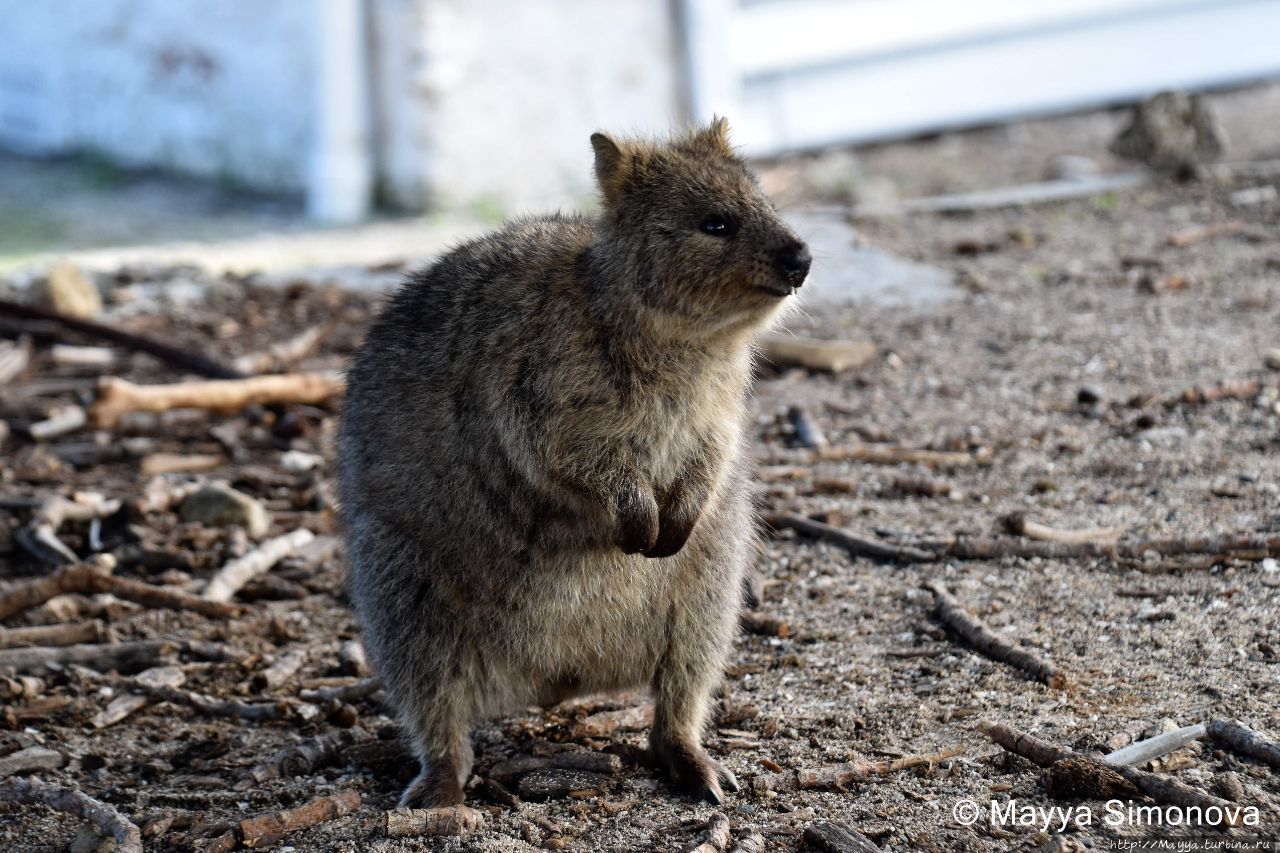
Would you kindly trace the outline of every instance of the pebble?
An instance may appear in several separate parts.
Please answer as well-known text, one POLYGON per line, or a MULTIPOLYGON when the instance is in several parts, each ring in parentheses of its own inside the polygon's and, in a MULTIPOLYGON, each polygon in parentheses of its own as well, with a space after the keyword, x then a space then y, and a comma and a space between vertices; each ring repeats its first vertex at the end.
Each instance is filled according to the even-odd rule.
POLYGON ((183 521, 200 523, 209 526, 222 526, 239 525, 253 538, 260 538, 266 534, 270 526, 270 517, 264 505, 256 499, 221 483, 210 483, 186 498, 181 504, 180 515, 183 521))
POLYGON ((63 314, 80 319, 91 319, 101 312, 103 306, 101 297, 96 287, 80 268, 70 263, 62 262, 52 266, 46 276, 39 284, 35 294, 38 302, 45 307, 63 314))
POLYGON ((1267 351, 1264 355, 1263 360, 1266 367, 1273 370, 1280 370, 1280 348, 1275 348, 1267 351))
POLYGON ((1261 561, 1260 566, 1263 572, 1270 574, 1280 571, 1280 565, 1275 558, 1268 557, 1261 561))
POLYGON ((1080 388, 1077 393, 1077 403, 1083 405, 1093 405, 1101 402, 1105 397, 1105 392, 1100 386, 1092 385, 1085 385, 1080 388))
POLYGON ((324 462, 323 456, 298 450, 291 450, 282 454, 280 462, 282 469, 292 473, 302 473, 314 470, 322 466, 324 462))
POLYGON ((1233 205, 1243 207, 1263 204, 1277 199, 1277 188, 1271 185, 1262 185, 1236 191, 1230 194, 1230 200, 1233 205))

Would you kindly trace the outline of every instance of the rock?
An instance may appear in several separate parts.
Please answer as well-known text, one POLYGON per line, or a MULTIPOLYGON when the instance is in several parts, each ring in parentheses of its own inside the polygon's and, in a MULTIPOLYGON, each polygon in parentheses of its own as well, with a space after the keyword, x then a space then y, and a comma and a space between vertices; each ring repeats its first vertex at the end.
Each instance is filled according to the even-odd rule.
POLYGON ((77 266, 64 262, 54 265, 37 287, 36 298, 41 305, 62 314, 81 319, 91 319, 101 311, 103 306, 101 297, 95 285, 77 266))
POLYGON ((1110 150, 1117 155, 1142 162, 1155 171, 1180 176, 1193 175, 1196 165, 1220 157, 1225 145, 1225 134, 1202 97, 1178 92, 1163 92, 1133 107, 1128 125, 1111 141, 1110 150))
POLYGON ((281 454, 281 467, 285 470, 292 473, 302 473, 314 470, 321 467, 325 461, 322 456, 297 450, 291 450, 281 454))
POLYGON ((1267 351, 1264 355, 1263 361, 1266 367, 1273 370, 1280 370, 1280 348, 1275 348, 1267 351))
POLYGON ((1101 173, 1100 164, 1092 158, 1086 156, 1069 154, 1063 154, 1052 157, 1046 167, 1045 176, 1047 180, 1078 180, 1083 178, 1096 176, 1101 173))
POLYGON ((1262 185, 1232 192, 1229 197, 1231 204, 1240 207, 1246 207, 1264 204, 1276 199, 1278 195, 1276 187, 1269 185, 1262 185))
POLYGON ((1105 397, 1105 392, 1100 386, 1092 385, 1085 385, 1080 388, 1077 393, 1077 403, 1081 405, 1094 405, 1100 403, 1105 397))
POLYGON ((270 526, 270 516, 261 502, 222 483, 210 483, 183 500, 179 512, 182 521, 199 523, 209 526, 221 526, 240 525, 253 538, 260 538, 266 534, 270 526))

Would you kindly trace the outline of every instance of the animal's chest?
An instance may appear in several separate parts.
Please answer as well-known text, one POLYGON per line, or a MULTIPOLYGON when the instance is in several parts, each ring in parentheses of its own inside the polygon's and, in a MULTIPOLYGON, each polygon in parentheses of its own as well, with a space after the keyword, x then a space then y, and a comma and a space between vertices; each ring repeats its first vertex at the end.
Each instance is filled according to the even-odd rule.
POLYGON ((634 422, 633 444, 639 451, 641 465, 657 485, 667 484, 683 474, 689 465, 733 443, 737 435, 739 403, 720 385, 709 385, 704 387, 668 388, 647 400, 642 413, 634 422))

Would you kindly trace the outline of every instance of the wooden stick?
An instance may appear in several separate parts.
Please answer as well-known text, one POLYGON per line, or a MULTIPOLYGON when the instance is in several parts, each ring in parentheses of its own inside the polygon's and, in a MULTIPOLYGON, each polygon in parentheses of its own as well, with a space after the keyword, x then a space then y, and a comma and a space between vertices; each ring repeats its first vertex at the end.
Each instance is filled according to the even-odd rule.
POLYGON ((224 602, 214 602, 178 589, 155 585, 110 575, 91 576, 88 591, 111 593, 122 599, 152 608, 190 611, 215 619, 227 619, 241 614, 245 610, 241 606, 224 602))
POLYGON ((781 334, 765 334, 758 339, 759 353, 766 361, 783 366, 798 366, 813 370, 837 373, 860 367, 870 361, 876 353, 876 346, 868 341, 826 341, 781 334))
POLYGON ((308 655, 306 649, 293 649, 278 657, 265 669, 254 676, 251 683, 254 689, 260 692, 266 690, 277 688, 295 675, 307 661, 308 655))
POLYGON ((9 701, 33 699, 43 693, 46 685, 42 679, 32 676, 20 675, 13 677, 0 677, 0 699, 9 701))
POLYGON ((274 344, 265 352, 242 356, 233 362, 235 369, 246 375, 260 374, 270 371, 285 370, 310 355, 319 345, 337 326, 337 321, 331 321, 325 324, 308 329, 290 339, 274 344))
POLYGON ((1181 748, 1203 736, 1206 732, 1206 726, 1201 723, 1160 734, 1144 740, 1136 742, 1106 755, 1103 759, 1108 764, 1131 766, 1139 766, 1181 748))
POLYGON ((100 643, 110 639, 110 630, 106 623, 100 620, 89 620, 80 622, 17 628, 0 628, 0 648, 9 648, 31 646, 63 646, 84 643, 100 643))
POLYGON ((282 719, 289 715, 288 707, 284 702, 244 703, 232 700, 221 700, 214 697, 164 685, 142 687, 144 691, 155 699, 188 706, 200 712, 213 716, 220 716, 259 721, 282 719))
POLYGON ((1215 719, 1208 724, 1207 730, 1210 735, 1237 753, 1251 757, 1280 769, 1280 744, 1265 737, 1253 729, 1238 721, 1221 719, 1215 719))
POLYGON ((0 669, 8 667, 17 672, 28 672, 43 676, 62 666, 77 664, 99 670, 120 669, 143 669, 161 662, 176 650, 176 644, 166 640, 144 640, 113 644, 83 644, 61 647, 38 647, 0 650, 0 669))
POLYGON ((79 562, 79 556, 57 538, 57 531, 64 522, 71 521, 81 522, 105 518, 117 512, 121 506, 121 501, 104 497, 93 493, 81 493, 73 501, 57 494, 45 500, 36 512, 27 526, 19 531, 18 542, 36 557, 55 565, 79 562))
POLYGON ((1172 408, 1181 405, 1202 405, 1207 403, 1230 399, 1250 399, 1259 395, 1264 387, 1263 381, 1258 379, 1239 379, 1225 381, 1216 385, 1206 386, 1198 386, 1186 389, 1179 394, 1164 401, 1166 408, 1172 408))
POLYGON ((31 340, 29 336, 24 336, 15 344, 5 341, 0 341, 0 386, 7 385, 24 371, 29 364, 31 349, 31 340))
POLYGON ((945 451, 877 444, 864 444, 852 446, 831 446, 817 450, 785 451, 778 453, 764 454, 762 461, 770 464, 811 465, 821 461, 854 461, 866 463, 887 465, 916 464, 932 468, 955 468, 988 465, 993 455, 986 449, 975 453, 952 451, 945 451))
POLYGON ((263 542, 259 547, 239 558, 228 562, 209 582, 202 595, 206 601, 228 602, 243 585, 255 577, 266 572, 286 556, 314 539, 314 534, 303 527, 289 533, 263 542))
POLYGON ((71 404, 58 410, 48 418, 31 424, 27 430, 31 438, 37 441, 45 441, 79 430, 87 424, 88 418, 84 408, 71 404))
POLYGON ((970 560, 989 560, 1009 557, 1055 559, 1099 558, 1141 560, 1150 552, 1165 557, 1201 554, 1228 557, 1237 554, 1280 555, 1280 534, 1254 534, 1231 533, 1211 536, 1180 538, 1176 537, 1115 543, 1021 541, 1016 539, 959 537, 948 540, 925 540, 913 542, 911 546, 933 553, 935 561, 951 557, 970 560))
POLYGON ((303 701, 315 703, 323 703, 331 701, 352 702, 371 696, 383 687, 378 677, 369 677, 346 685, 301 690, 299 696, 303 701))
POLYGON ((1226 236, 1247 235, 1257 233, 1248 223, 1238 220, 1230 220, 1222 222, 1191 227, 1175 233, 1168 238, 1168 243, 1172 246, 1182 248, 1188 247, 1204 241, 1226 236))
POLYGON ((727 816, 720 812, 713 812, 708 819, 705 840, 690 851, 690 853, 723 853, 727 850, 731 840, 730 822, 727 816))
POLYGON ((907 546, 900 546, 878 540, 864 538, 842 529, 797 514, 784 512, 771 512, 762 516, 765 523, 775 529, 791 529, 803 535, 819 539, 840 546, 854 556, 863 556, 876 561, 901 563, 930 562, 938 559, 932 553, 907 546))
POLYGON ((1093 772, 1100 778, 1106 778, 1109 771, 1120 776, 1142 793, 1156 801, 1183 807, 1194 807, 1204 810, 1214 806, 1222 811, 1224 824, 1237 827, 1242 821, 1241 809, 1224 800, 1209 795, 1176 781, 1130 767, 1105 764, 1071 750, 1062 748, 1003 724, 992 723, 984 721, 978 727, 1006 750, 1026 758, 1043 767, 1050 767, 1069 758, 1081 766, 1091 763, 1097 766, 1093 772))
POLYGON ((466 806, 458 805, 424 809, 399 808, 385 812, 385 832, 391 837, 437 836, 466 836, 481 829, 485 821, 481 813, 466 806))
POLYGON ((853 783, 867 781, 919 766, 932 765, 964 753, 963 746, 947 747, 934 753, 908 755, 889 761, 868 761, 860 759, 845 763, 823 767, 779 772, 758 776, 752 780, 752 788, 758 792, 773 791, 778 792, 795 789, 812 790, 840 790, 853 783))
POLYGON ((114 561, 104 559, 61 567, 45 576, 24 581, 0 596, 0 620, 7 619, 28 609, 39 606, 57 596, 68 593, 85 593, 92 589, 95 576, 109 573, 112 569, 114 561))
POLYGON ((104 377, 99 383, 99 396, 90 413, 98 428, 111 428, 124 413, 134 411, 163 411, 176 408, 194 408, 233 413, 254 404, 283 403, 319 404, 342 394, 346 383, 340 375, 328 373, 299 373, 293 374, 259 376, 240 379, 194 381, 165 385, 140 386, 115 377, 104 377))
POLYGON ((115 839, 117 853, 143 853, 140 829, 113 807, 76 790, 50 784, 34 778, 9 779, 0 786, 0 801, 34 804, 41 803, 56 810, 72 814, 90 822, 105 835, 109 835, 115 839))
MULTIPOLYGON (((138 694, 127 694, 115 697, 107 706, 90 720, 91 728, 98 729, 107 727, 123 720, 152 703, 151 696, 138 694)), ((151 668, 143 671, 129 680, 129 687, 134 690, 146 690, 158 687, 179 688, 185 681, 186 675, 180 666, 166 665, 151 668)))
POLYGON ((877 853, 881 849, 864 835, 845 823, 837 821, 816 821, 805 826, 803 837, 808 846, 824 853, 877 853))
POLYGON ((68 316, 47 309, 0 299, 0 316, 10 316, 50 324, 54 334, 64 338, 71 332, 115 344, 134 351, 143 352, 184 371, 207 377, 230 379, 242 376, 239 372, 202 355, 176 348, 155 340, 126 332, 94 322, 68 316))
POLYGON ((930 581, 923 585, 935 595, 936 613, 945 625, 963 638, 979 652, 995 660, 1007 663, 1043 681, 1052 688, 1060 689, 1066 686, 1066 678, 1056 665, 1026 649, 1000 637, 981 620, 962 607, 957 600, 940 582, 930 581))
POLYGON ((1123 534, 1126 528, 1119 526, 1098 528, 1060 529, 1041 524, 1029 519, 1022 513, 1013 513, 1004 519, 1005 525, 1010 532, 1033 540, 1076 544, 1085 543, 1109 543, 1117 541, 1123 534))
POLYGON ((344 757, 345 750, 352 744, 366 742, 373 738, 370 734, 359 728, 352 728, 310 738, 290 747, 283 749, 276 757, 274 763, 280 777, 287 777, 308 775, 333 764, 344 757))
POLYGON ((318 798, 298 807, 257 816, 240 821, 238 825, 239 834, 245 847, 252 848, 272 844, 287 834, 333 820, 355 812, 360 807, 361 797, 358 791, 346 790, 334 795, 318 798))
POLYGON ((38 770, 48 770, 61 768, 65 764, 67 759, 61 752, 37 746, 32 746, 12 753, 0 759, 0 778, 6 778, 15 774, 28 773, 38 770))

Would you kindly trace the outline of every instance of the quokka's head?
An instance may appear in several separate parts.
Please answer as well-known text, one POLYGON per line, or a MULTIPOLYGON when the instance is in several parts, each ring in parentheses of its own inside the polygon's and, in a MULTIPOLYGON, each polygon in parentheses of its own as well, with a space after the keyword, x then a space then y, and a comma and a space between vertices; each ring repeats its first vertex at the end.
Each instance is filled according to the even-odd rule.
POLYGON ((638 266, 633 277, 645 305, 672 318, 684 318, 701 327, 715 328, 767 319, 805 281, 812 260, 808 248, 782 220, 748 168, 729 145, 727 121, 715 119, 710 126, 660 144, 592 135, 596 174, 603 193, 605 236, 623 250, 614 256, 638 266))

